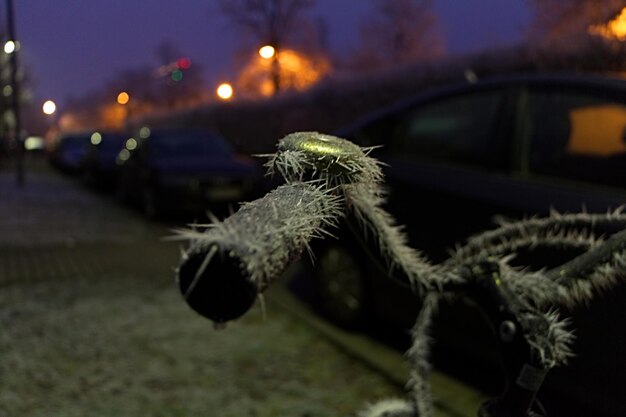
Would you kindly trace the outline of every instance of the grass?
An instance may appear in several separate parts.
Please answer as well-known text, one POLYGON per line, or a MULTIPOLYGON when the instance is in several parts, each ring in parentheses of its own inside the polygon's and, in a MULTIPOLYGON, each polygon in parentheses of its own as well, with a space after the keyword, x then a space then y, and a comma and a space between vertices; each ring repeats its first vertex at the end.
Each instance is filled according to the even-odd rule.
POLYGON ((215 331, 208 321, 192 312, 184 303, 170 281, 118 274, 97 279, 79 279, 8 285, 0 288, 0 416, 64 417, 81 416, 255 416, 332 416, 351 415, 367 401, 401 394, 398 389, 341 352, 301 324, 271 308, 265 320, 258 309, 222 331, 215 331))

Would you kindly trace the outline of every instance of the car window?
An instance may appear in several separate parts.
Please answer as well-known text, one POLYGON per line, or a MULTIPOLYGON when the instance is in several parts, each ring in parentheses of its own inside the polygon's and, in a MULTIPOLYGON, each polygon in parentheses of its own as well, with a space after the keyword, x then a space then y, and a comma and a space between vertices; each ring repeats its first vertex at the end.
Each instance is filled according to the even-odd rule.
POLYGON ((529 167, 531 172, 568 179, 587 181, 608 185, 626 185, 626 144, 624 136, 626 129, 626 105, 613 99, 584 92, 551 90, 553 91, 531 91, 529 95, 529 109, 530 117, 528 130, 530 141, 529 167))
POLYGON ((192 133, 193 134, 168 134, 158 135, 160 134, 151 135, 147 142, 151 144, 151 154, 159 156, 196 156, 200 155, 225 156, 232 154, 232 149, 227 142, 219 138, 205 135, 192 133))
POLYGON ((464 94, 437 100, 407 111, 396 120, 397 126, 393 130, 390 151, 399 154, 408 155, 488 169, 504 167, 510 159, 504 155, 504 141, 496 141, 500 112, 503 106, 503 94, 498 89, 464 94))

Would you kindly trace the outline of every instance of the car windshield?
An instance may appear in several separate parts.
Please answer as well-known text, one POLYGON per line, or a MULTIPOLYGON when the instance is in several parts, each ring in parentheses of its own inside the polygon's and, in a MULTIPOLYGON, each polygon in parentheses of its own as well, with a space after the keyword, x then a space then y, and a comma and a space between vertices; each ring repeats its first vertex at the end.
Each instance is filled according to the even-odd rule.
POLYGON ((218 137, 209 134, 198 132, 173 132, 171 133, 154 134, 150 136, 149 140, 151 151, 154 155, 163 156, 171 155, 174 156, 196 156, 200 155, 221 156, 226 156, 232 154, 232 149, 226 141, 218 137))

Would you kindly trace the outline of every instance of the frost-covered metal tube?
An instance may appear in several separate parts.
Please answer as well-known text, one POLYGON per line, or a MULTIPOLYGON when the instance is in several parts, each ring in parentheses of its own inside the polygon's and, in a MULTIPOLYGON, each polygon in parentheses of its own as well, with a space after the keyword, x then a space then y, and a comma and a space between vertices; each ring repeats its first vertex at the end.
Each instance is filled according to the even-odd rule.
POLYGON ((326 233, 329 226, 334 226, 343 212, 341 201, 325 184, 309 182, 282 185, 258 200, 243 204, 237 212, 224 220, 215 222, 200 229, 178 231, 180 238, 191 241, 188 249, 184 252, 177 273, 179 287, 185 299, 193 310, 217 323, 223 323, 241 316, 252 306, 260 293, 264 291, 271 281, 281 275, 289 264, 307 248, 310 240, 326 233))

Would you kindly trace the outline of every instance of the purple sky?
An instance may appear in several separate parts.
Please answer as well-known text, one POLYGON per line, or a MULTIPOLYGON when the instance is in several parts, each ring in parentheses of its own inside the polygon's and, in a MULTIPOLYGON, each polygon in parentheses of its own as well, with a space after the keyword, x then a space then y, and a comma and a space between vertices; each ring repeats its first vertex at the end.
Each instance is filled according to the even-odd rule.
MULTIPOLYGON (((205 69, 207 86, 211 88, 227 78, 233 67, 233 51, 242 44, 236 32, 216 10, 215 2, 210 0, 115 0, 99 1, 77 0, 15 0, 17 37, 21 40, 21 58, 30 68, 36 81, 35 94, 42 99, 51 98, 62 104, 69 95, 77 96, 98 88, 120 69, 157 64, 156 46, 164 40, 169 40, 205 69)), ((513 43, 521 39, 529 18, 525 0, 435 0, 435 8, 439 15, 450 54, 463 53, 499 45, 513 43)), ((310 15, 324 19, 328 27, 329 42, 336 53, 347 52, 357 43, 357 23, 372 10, 369 0, 318 0, 310 15)), ((1 8, 0 19, 6 21, 6 12, 1 8)))

